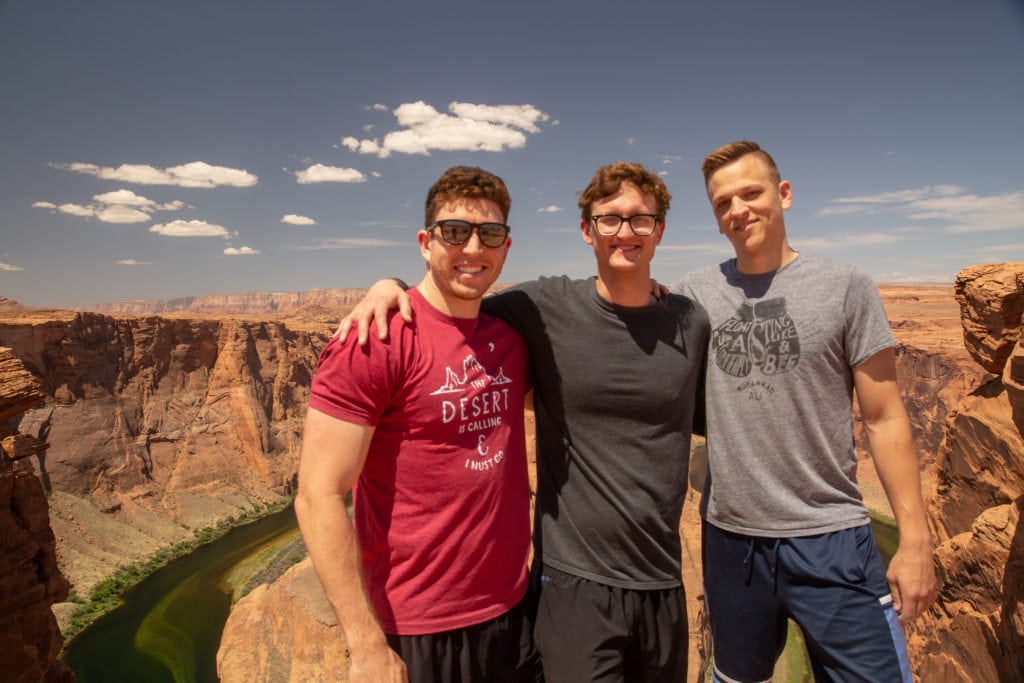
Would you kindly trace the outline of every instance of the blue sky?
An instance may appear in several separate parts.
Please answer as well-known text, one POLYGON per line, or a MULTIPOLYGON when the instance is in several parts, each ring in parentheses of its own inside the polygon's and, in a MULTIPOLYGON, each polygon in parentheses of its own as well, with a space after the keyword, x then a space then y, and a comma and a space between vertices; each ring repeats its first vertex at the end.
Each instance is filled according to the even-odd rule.
POLYGON ((501 281, 564 273, 580 277, 594 273, 593 254, 579 237, 576 197, 598 166, 615 160, 639 161, 662 174, 674 196, 653 274, 664 282, 732 254, 712 219, 698 168, 704 156, 720 144, 739 138, 755 139, 774 155, 796 198, 786 220, 792 246, 852 260, 882 282, 950 282, 966 264, 1024 259, 1024 3, 1020 0, 952 0, 583 2, 337 2, 237 0, 0 0, 0 294, 32 306, 83 306, 100 302, 250 291, 296 291, 319 287, 361 287, 386 274, 417 282, 423 267, 415 243, 426 189, 444 169, 456 164, 480 165, 504 177, 512 194, 513 245, 501 281))

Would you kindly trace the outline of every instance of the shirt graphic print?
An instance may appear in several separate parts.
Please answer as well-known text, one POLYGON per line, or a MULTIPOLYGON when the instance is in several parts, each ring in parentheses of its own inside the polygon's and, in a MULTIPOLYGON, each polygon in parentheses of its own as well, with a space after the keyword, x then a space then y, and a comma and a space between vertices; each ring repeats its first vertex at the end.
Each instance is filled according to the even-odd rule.
POLYGON ((715 329, 712 335, 712 351, 716 365, 724 372, 736 377, 746 377, 757 369, 762 375, 771 376, 787 372, 797 366, 800 356, 800 340, 796 326, 786 309, 786 298, 780 297, 753 302, 746 301, 741 304, 734 315, 715 329))
MULTIPOLYGON (((509 409, 509 387, 505 386, 513 382, 504 375, 503 369, 499 367, 496 375, 491 375, 474 355, 468 355, 463 362, 460 374, 447 365, 445 369, 445 381, 431 396, 444 396, 441 403, 442 420, 445 425, 458 420, 458 434, 489 431, 503 423, 501 413, 509 409)), ((474 457, 465 459, 465 468, 476 471, 486 471, 499 464, 506 457, 502 449, 493 449, 487 442, 487 434, 481 433, 477 438, 474 457)))

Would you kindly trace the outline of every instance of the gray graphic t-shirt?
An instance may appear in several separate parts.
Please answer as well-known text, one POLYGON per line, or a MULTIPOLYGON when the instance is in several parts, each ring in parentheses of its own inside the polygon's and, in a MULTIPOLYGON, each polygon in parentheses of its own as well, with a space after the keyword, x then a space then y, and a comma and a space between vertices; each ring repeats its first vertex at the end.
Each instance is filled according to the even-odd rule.
POLYGON ((693 298, 709 312, 712 327, 707 376, 707 420, 709 471, 702 503, 702 515, 719 528, 755 536, 797 536, 817 534, 861 525, 868 521, 856 481, 856 459, 852 415, 853 368, 881 350, 895 345, 878 290, 867 274, 848 263, 825 257, 802 255, 783 268, 772 273, 750 276, 739 273, 733 260, 686 275, 672 290, 693 298))

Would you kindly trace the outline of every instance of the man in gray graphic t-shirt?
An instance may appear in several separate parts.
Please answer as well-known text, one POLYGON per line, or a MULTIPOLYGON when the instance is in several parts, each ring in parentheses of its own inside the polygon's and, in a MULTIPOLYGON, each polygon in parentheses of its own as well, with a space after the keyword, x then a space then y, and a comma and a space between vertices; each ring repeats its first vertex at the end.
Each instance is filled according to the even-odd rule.
POLYGON ((754 143, 742 141, 718 149, 703 162, 707 190, 720 230, 734 246, 736 258, 685 276, 672 290, 692 297, 708 311, 712 326, 706 384, 709 470, 703 494, 705 590, 712 628, 716 681, 767 681, 786 640, 786 617, 792 617, 803 631, 817 680, 911 680, 901 622, 916 618, 935 597, 935 581, 929 532, 925 519, 918 468, 907 417, 895 383, 894 341, 877 290, 866 273, 842 261, 795 252, 787 242, 783 213, 792 204, 792 187, 780 178, 773 159, 754 143), (886 573, 875 547, 857 483, 851 400, 855 388, 875 464, 899 525, 900 545, 886 573))

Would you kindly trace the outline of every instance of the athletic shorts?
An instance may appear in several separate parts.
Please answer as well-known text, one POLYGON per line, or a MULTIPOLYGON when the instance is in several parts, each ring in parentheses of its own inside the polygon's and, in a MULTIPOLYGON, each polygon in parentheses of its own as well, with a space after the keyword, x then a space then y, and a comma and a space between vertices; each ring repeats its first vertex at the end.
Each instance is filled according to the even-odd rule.
POLYGON ((787 617, 796 622, 804 636, 816 681, 859 681, 877 683, 912 681, 904 636, 895 611, 885 573, 869 525, 809 537, 777 538, 752 537, 727 532, 705 522, 703 528, 704 578, 706 598, 712 629, 715 672, 718 681, 750 683, 768 680, 786 643, 787 617))
POLYGON ((403 636, 387 634, 389 646, 396 651, 406 665, 409 683, 535 683, 543 681, 538 657, 533 643, 530 601, 529 595, 514 608, 502 615, 486 622, 459 629, 432 634, 403 636))
POLYGON ((688 631, 684 589, 680 586, 657 590, 631 590, 601 584, 545 566, 535 574, 535 583, 539 584, 538 605, 534 635, 547 683, 611 682, 662 683, 681 683, 686 680, 688 631))

